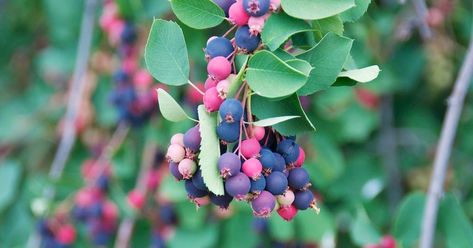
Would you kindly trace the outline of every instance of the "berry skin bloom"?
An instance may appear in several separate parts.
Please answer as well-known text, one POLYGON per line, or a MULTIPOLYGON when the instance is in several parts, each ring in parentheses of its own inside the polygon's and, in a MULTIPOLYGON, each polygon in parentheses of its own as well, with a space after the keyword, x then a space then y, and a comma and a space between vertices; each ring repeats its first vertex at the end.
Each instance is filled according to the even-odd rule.
POLYGON ((274 208, 275 208, 276 202, 275 198, 270 192, 266 191, 262 191, 251 203, 254 215, 257 217, 265 217, 263 218, 269 217, 274 208))
POLYGON ((235 142, 239 139, 240 131, 240 127, 239 123, 234 122, 234 123, 221 122, 217 127, 217 136, 221 139, 222 143, 226 144, 235 142))
POLYGON ((222 37, 211 37, 211 40, 208 41, 207 46, 205 49, 206 57, 210 59, 220 56, 227 58, 234 52, 234 48, 231 42, 231 41, 226 38, 222 37))
POLYGON ((251 185, 250 192, 254 194, 259 194, 265 189, 266 185, 266 181, 264 176, 260 174, 256 180, 251 180, 251 185))
POLYGON ((266 177, 266 190, 270 192, 274 195, 279 195, 283 194, 286 190, 288 186, 288 182, 286 177, 284 173, 278 171, 274 171, 270 175, 266 177))
POLYGON ((203 98, 203 102, 205 107, 207 111, 212 112, 214 112, 218 110, 223 101, 223 100, 220 96, 218 90, 217 91, 216 87, 213 87, 207 90, 206 90, 203 98))
POLYGON ((310 181, 309 175, 307 172, 304 168, 295 168, 289 171, 288 180, 289 186, 294 189, 299 190, 304 190, 311 186, 310 181))
POLYGON ((184 135, 183 140, 185 147, 188 148, 193 151, 196 152, 200 149, 201 138, 200 133, 199 126, 195 126, 187 131, 184 135))
POLYGON ((249 193, 251 185, 250 180, 246 175, 242 173, 239 173, 234 176, 229 178, 225 181, 225 189, 228 194, 238 200, 243 200, 248 193, 249 193))

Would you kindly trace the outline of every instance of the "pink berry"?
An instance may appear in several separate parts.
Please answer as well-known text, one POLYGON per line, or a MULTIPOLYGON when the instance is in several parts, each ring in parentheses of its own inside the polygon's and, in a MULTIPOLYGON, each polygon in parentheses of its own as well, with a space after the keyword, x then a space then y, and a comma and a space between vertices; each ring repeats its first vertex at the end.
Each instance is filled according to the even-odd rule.
POLYGON ((231 82, 227 79, 225 79, 220 81, 219 81, 216 87, 217 91, 218 91, 219 95, 222 99, 225 99, 227 96, 228 91, 230 83, 231 82))
POLYGON ((253 135, 256 139, 256 140, 260 141, 264 138, 265 134, 265 128, 263 127, 255 126, 253 129, 253 135))
POLYGON ((216 87, 218 82, 218 80, 211 78, 213 77, 208 77, 206 81, 205 82, 205 90, 207 90, 213 87, 216 87))
POLYGON ((217 91, 216 87, 211 87, 213 88, 210 88, 206 91, 204 96, 203 99, 204 106, 206 107, 207 111, 212 112, 217 111, 219 108, 224 99, 222 99, 219 95, 218 91, 217 91))
POLYGON ((250 158, 255 157, 259 154, 261 147, 259 143, 256 138, 251 138, 243 141, 242 142, 240 147, 242 155, 246 158, 250 158))
POLYGON ((266 20, 266 16, 258 17, 252 17, 254 16, 250 17, 248 21, 249 31, 252 36, 256 36, 256 35, 260 34, 264 26, 266 20))
POLYGON ((254 158, 250 158, 243 163, 242 168, 243 173, 254 180, 258 179, 262 171, 262 165, 260 161, 258 159, 254 158))
POLYGON ((242 26, 247 24, 250 16, 247 14, 243 7, 242 1, 238 1, 236 2, 230 6, 228 13, 230 22, 239 26, 242 26))
MULTIPOLYGON (((186 98, 189 103, 195 105, 201 104, 202 102, 202 94, 193 87, 188 87, 186 91, 186 98)), ((196 83, 196 86, 199 90, 204 91, 205 89, 204 84, 200 83, 196 83)))
POLYGON ((142 69, 135 73, 133 78, 134 84, 137 88, 138 87, 145 89, 149 87, 150 87, 153 82, 153 78, 152 77, 146 70, 142 69))
POLYGON ((305 160, 305 153, 303 149, 299 145, 299 155, 295 163, 295 167, 301 167, 303 164, 305 160))
POLYGON ((129 192, 128 197, 128 199, 127 199, 130 206, 136 209, 141 209, 143 206, 145 202, 145 198, 142 192, 136 189, 129 192))
POLYGON ((380 246, 382 248, 396 248, 396 240, 390 235, 386 235, 381 239, 380 246))
POLYGON ((94 198, 93 192, 87 189, 82 189, 76 194, 75 198, 75 202, 78 206, 82 207, 86 207, 91 206, 94 202, 95 199, 94 198))
POLYGON ((109 220, 116 220, 116 219, 118 216, 118 210, 115 204, 114 203, 110 201, 106 201, 103 206, 103 218, 109 220))
POLYGON ((168 148, 166 156, 167 159, 173 162, 178 163, 182 160, 184 159, 186 153, 184 147, 177 144, 171 144, 168 148))
POLYGON ((269 10, 273 12, 274 12, 279 9, 279 8, 281 4, 281 0, 270 0, 270 5, 269 10))
POLYGON ((75 241, 76 237, 76 233, 75 229, 72 225, 68 224, 65 225, 58 228, 56 235, 56 238, 61 244, 70 245, 75 241))
POLYGON ((290 206, 281 206, 277 211, 278 213, 284 220, 289 221, 293 219, 297 214, 298 211, 297 208, 292 205, 288 205, 290 206))
POLYGON ((217 56, 219 57, 212 58, 209 62, 207 66, 207 70, 209 75, 213 78, 220 80, 222 80, 226 78, 230 75, 232 67, 230 62, 224 57, 222 56, 217 56))
POLYGON ((184 159, 179 163, 178 168, 179 172, 181 173, 184 179, 190 179, 193 175, 195 172, 197 168, 196 164, 193 160, 189 159, 184 159))
POLYGON ((184 142, 184 134, 180 133, 178 133, 174 134, 171 138, 171 139, 170 143, 173 144, 178 145, 182 147, 185 147, 184 142))
POLYGON ((282 206, 288 206, 292 204, 294 202, 295 196, 292 190, 286 190, 282 195, 278 195, 277 198, 278 203, 282 206))

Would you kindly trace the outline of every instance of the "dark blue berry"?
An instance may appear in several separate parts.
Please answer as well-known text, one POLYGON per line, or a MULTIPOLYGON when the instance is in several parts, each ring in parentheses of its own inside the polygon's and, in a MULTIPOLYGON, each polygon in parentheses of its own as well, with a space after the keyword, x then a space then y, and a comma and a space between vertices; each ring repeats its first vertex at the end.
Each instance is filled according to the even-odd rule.
POLYGON ((136 28, 130 23, 126 23, 120 37, 123 44, 130 44, 134 42, 136 40, 137 36, 136 28))
POLYGON ((312 192, 309 190, 305 190, 307 191, 301 191, 295 192, 295 199, 293 203, 294 206, 299 210, 304 210, 310 207, 314 200, 314 196, 312 192))
POLYGON ((246 12, 251 16, 258 17, 265 15, 269 10, 270 4, 270 0, 243 0, 243 7, 246 12))
POLYGON ((275 160, 275 161, 274 165, 272 169, 273 172, 276 171, 282 172, 285 171, 286 165, 285 159, 278 153, 273 153, 275 160))
POLYGON ((217 127, 217 135, 223 142, 228 143, 232 143, 238 141, 238 140, 240 136, 240 123, 235 122, 233 123, 221 122, 217 127))
POLYGON ((288 179, 288 183, 290 187, 297 190, 301 190, 305 188, 310 185, 310 182, 309 175, 305 169, 303 168, 295 168, 291 170, 290 169, 288 179))
POLYGON ((176 180, 179 180, 177 181, 183 180, 183 176, 182 175, 179 171, 178 168, 178 164, 173 162, 170 162, 169 165, 169 169, 170 173, 174 176, 176 180))
POLYGON ((288 184, 287 178, 286 177, 284 173, 278 171, 274 171, 270 175, 266 177, 266 190, 273 194, 274 195, 280 195, 284 193, 287 188, 288 184))
POLYGON ((103 206, 101 202, 97 202, 90 206, 88 211, 89 211, 90 216, 96 218, 100 218, 102 216, 103 210, 103 206))
POLYGON ((233 53, 234 49, 233 45, 232 45, 231 41, 226 38, 222 37, 217 37, 208 42, 207 46, 205 50, 206 56, 210 58, 218 57, 219 56, 228 57, 233 53))
POLYGON ((208 191, 208 189, 204 182, 204 180, 202 176, 202 171, 199 169, 197 169, 197 170, 194 175, 193 175, 191 180, 195 187, 199 189, 204 191, 208 191))
POLYGON ((244 52, 249 53, 253 52, 258 46, 260 43, 260 36, 258 35, 251 35, 249 31, 249 27, 247 26, 243 26, 238 28, 235 34, 235 41, 237 46, 244 51, 244 52))
POLYGON ((260 175, 257 180, 251 180, 251 186, 250 191, 251 193, 255 193, 257 194, 264 190, 266 186, 266 180, 264 176, 260 175))
POLYGON ((197 189, 199 188, 195 187, 191 180, 186 180, 185 183, 185 188, 187 193, 190 199, 191 198, 198 198, 206 196, 208 193, 208 191, 197 189))
POLYGON ((233 197, 226 193, 223 195, 219 196, 212 193, 210 193, 209 198, 210 196, 210 201, 221 208, 226 209, 228 208, 230 204, 233 199, 233 197))
POLYGON ((289 139, 285 139, 279 143, 277 148, 277 152, 281 154, 285 160, 286 164, 291 164, 297 161, 300 152, 299 147, 299 145, 293 140, 289 139))
POLYGON ((230 98, 229 100, 228 98, 220 105, 219 112, 219 113, 223 121, 230 123, 237 122, 238 124, 242 117, 243 113, 243 108, 241 102, 235 99, 230 98))
POLYGON ((103 174, 102 173, 98 179, 96 184, 99 189, 104 192, 107 192, 109 187, 109 177, 107 175, 103 174))
POLYGON ((231 5, 237 1, 235 0, 211 0, 221 8, 224 10, 226 16, 228 17, 228 11, 231 5))
POLYGON ((271 172, 273 167, 276 162, 276 159, 272 151, 266 148, 262 148, 260 151, 260 157, 259 159, 266 173, 267 173, 271 172))

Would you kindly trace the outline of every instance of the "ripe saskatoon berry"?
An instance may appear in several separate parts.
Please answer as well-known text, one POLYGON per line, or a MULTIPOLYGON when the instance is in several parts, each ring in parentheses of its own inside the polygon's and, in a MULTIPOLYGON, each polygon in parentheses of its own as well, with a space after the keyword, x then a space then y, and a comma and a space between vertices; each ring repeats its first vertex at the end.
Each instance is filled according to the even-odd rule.
POLYGON ((262 192, 265 189, 266 185, 266 180, 264 176, 260 175, 259 175, 258 179, 254 180, 251 180, 251 185, 250 192, 254 194, 258 194, 262 192))
POLYGON ((193 176, 196 171, 197 167, 195 162, 193 160, 189 159, 184 159, 179 163, 178 168, 179 171, 182 175, 184 179, 189 179, 193 176))
POLYGON ((207 66, 207 69, 209 76, 218 80, 222 80, 226 78, 230 75, 232 68, 231 64, 225 57, 220 56, 216 57, 215 57, 210 60, 207 66))
POLYGON ((269 10, 273 12, 274 12, 279 9, 279 8, 281 4, 281 0, 270 0, 270 5, 269 10))
POLYGON ((173 162, 170 162, 169 165, 169 169, 170 173, 174 176, 176 180, 179 180, 177 181, 183 180, 183 176, 182 175, 179 171, 178 168, 178 164, 173 162))
POLYGON ((315 207, 315 199, 313 193, 309 190, 305 190, 307 191, 303 191, 295 192, 295 196, 294 203, 293 203, 296 208, 300 210, 304 210, 310 207, 316 208, 315 207))
POLYGON ((242 168, 243 173, 252 179, 255 180, 259 177, 262 172, 262 166, 260 161, 254 158, 250 158, 243 163, 242 168))
POLYGON ((232 98, 227 98, 221 105, 219 109, 219 113, 221 118, 226 122, 232 123, 234 122, 238 122, 241 120, 243 113, 243 108, 241 102, 237 100, 232 98))
POLYGON ((205 91, 204 95, 203 100, 204 105, 207 111, 212 112, 217 111, 223 101, 223 100, 220 96, 218 91, 215 86, 205 91))
POLYGON ((203 197, 207 195, 208 193, 207 191, 196 188, 194 184, 193 184, 191 180, 186 180, 185 183, 185 189, 187 193, 189 198, 192 199, 203 197))
POLYGON ((301 148, 303 147, 299 147, 299 155, 295 163, 295 167, 301 167, 303 164, 305 160, 305 153, 303 149, 301 148))
POLYGON ((270 175, 266 177, 266 189, 274 195, 279 195, 283 194, 286 190, 288 186, 288 182, 286 177, 284 173, 278 171, 274 171, 270 175))
POLYGON ((240 131, 240 127, 239 123, 231 123, 221 122, 217 127, 217 136, 225 143, 231 143, 235 142, 239 139, 240 131))
POLYGON ((208 77, 205 82, 205 90, 207 90, 213 87, 216 87, 218 82, 219 81, 210 77, 208 77))
POLYGON ((185 155, 185 149, 181 146, 177 144, 171 144, 168 148, 167 152, 166 157, 168 160, 173 162, 178 163, 184 159, 185 155))
POLYGON ((274 159, 275 157, 275 162, 272 169, 273 173, 275 171, 284 172, 285 170, 286 165, 285 160, 279 153, 274 153, 273 151, 274 159))
POLYGON ((236 2, 236 0, 211 0, 221 8, 223 9, 226 15, 228 15, 228 13, 230 6, 236 2))
POLYGON ((237 1, 236 3, 232 4, 232 6, 230 6, 228 14, 230 22, 239 26, 242 26, 247 24, 250 17, 243 8, 243 5, 241 1, 237 1))
POLYGON ((187 131, 184 135, 183 142, 184 142, 184 146, 195 152, 196 152, 200 149, 201 137, 199 129, 199 126, 195 126, 187 131))
POLYGON ((285 160, 286 164, 293 164, 298 159, 299 155, 299 146, 294 140, 287 138, 279 143, 277 147, 277 152, 281 154, 285 160))
POLYGON ((237 29, 237 30, 235 34, 235 42, 238 47, 245 53, 249 53, 253 52, 257 48, 260 43, 260 37, 259 35, 255 36, 251 35, 250 31, 248 26, 242 26, 237 29))
POLYGON ((56 235, 55 235, 57 240, 62 244, 69 245, 73 243, 75 241, 76 237, 76 233, 75 229, 72 225, 68 224, 67 225, 61 226, 57 231, 56 235))
POLYGON ((241 168, 241 162, 238 156, 238 155, 235 154, 231 152, 227 152, 223 154, 222 154, 218 160, 218 166, 220 173, 220 174, 224 179, 232 176, 238 174, 241 168))
POLYGON ((209 197, 211 202, 216 205, 223 209, 228 209, 228 208, 230 204, 233 199, 233 197, 227 194, 225 194, 221 196, 216 195, 212 193, 210 193, 209 197))
POLYGON ((241 152, 244 157, 248 159, 254 157, 255 157, 259 154, 261 147, 258 141, 254 138, 243 140, 240 146, 241 152))
POLYGON ((251 203, 254 215, 258 217, 269 217, 271 213, 275 207, 276 202, 275 198, 270 192, 266 191, 262 191, 251 203))
POLYGON ((204 182, 204 180, 202 176, 202 173, 200 169, 197 169, 197 170, 193 176, 192 177, 192 181, 195 187, 201 190, 208 191, 208 189, 204 182))
POLYGON ((244 199, 245 195, 248 194, 250 189, 251 185, 250 179, 244 174, 243 173, 239 173, 234 176, 227 179, 226 178, 225 185, 225 189, 227 193, 231 196, 237 198, 235 199, 240 200, 244 199))
POLYGON ((265 134, 265 128, 263 127, 255 126, 253 129, 253 136, 259 141, 260 141, 264 138, 265 134))
POLYGON ((292 205, 287 205, 289 206, 281 206, 277 211, 278 213, 284 220, 289 221, 291 220, 297 215, 298 209, 292 205))
POLYGON ((209 59, 214 58, 220 56, 227 58, 228 57, 234 52, 234 48, 231 41, 226 38, 222 37, 211 37, 211 40, 208 41, 206 49, 205 48, 206 57, 211 58, 209 59))
POLYGON ((145 202, 145 199, 143 193, 137 190, 132 190, 134 191, 129 192, 128 197, 127 199, 130 206, 136 209, 141 209, 143 206, 145 202))
POLYGON ((216 38, 218 38, 218 36, 212 36, 207 40, 206 45, 207 45, 213 40, 216 38))
POLYGON ((294 202, 295 196, 292 190, 286 190, 282 195, 278 195, 277 198, 278 203, 282 206, 288 206, 292 204, 294 202))
POLYGON ((290 187, 297 190, 306 190, 311 185, 310 182, 309 174, 307 172, 304 168, 295 168, 289 171, 288 182, 290 187))
POLYGON ((251 16, 253 16, 257 17, 265 15, 268 11, 270 6, 270 0, 243 0, 243 7, 247 13, 251 16))
POLYGON ((221 99, 225 99, 227 97, 228 89, 229 91, 230 81, 227 79, 225 79, 218 82, 216 87, 218 94, 218 95, 221 99))
POLYGON ((260 34, 264 26, 267 16, 265 15, 266 16, 256 17, 250 17, 248 21, 249 31, 252 36, 256 36, 256 35, 260 34))
POLYGON ((275 165, 276 160, 273 154, 273 152, 266 148, 264 148, 260 150, 260 157, 259 159, 263 167, 263 170, 265 174, 267 174, 271 173, 274 163, 275 165))

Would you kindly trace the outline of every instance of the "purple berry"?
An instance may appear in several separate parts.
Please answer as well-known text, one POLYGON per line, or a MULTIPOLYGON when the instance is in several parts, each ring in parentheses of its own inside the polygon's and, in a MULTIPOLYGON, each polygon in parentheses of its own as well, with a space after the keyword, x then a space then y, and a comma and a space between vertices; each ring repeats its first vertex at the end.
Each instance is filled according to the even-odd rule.
POLYGON ((270 175, 266 177, 266 189, 274 195, 279 195, 283 194, 286 190, 288 185, 288 182, 286 177, 284 173, 278 171, 274 171, 270 175))
POLYGON ((309 175, 305 169, 303 168, 295 168, 289 171, 288 182, 289 186, 294 189, 299 190, 307 189, 310 186, 310 182, 309 175))
POLYGON ((221 8, 223 9, 226 15, 227 17, 228 15, 228 11, 231 5, 235 3, 237 1, 235 0, 211 0, 221 8))
POLYGON ((275 207, 276 201, 275 197, 269 192, 267 191, 262 191, 251 203, 254 215, 257 217, 269 217, 271 213, 275 207))
POLYGON ((259 194, 260 193, 265 189, 266 185, 266 180, 264 176, 260 175, 257 180, 251 180, 251 185, 250 192, 255 194, 259 194))
POLYGON ((237 30, 235 34, 235 42, 238 47, 244 52, 246 53, 250 53, 257 49, 257 48, 260 43, 260 37, 259 35, 253 36, 251 34, 248 26, 242 26, 237 29, 237 30))
POLYGON ((204 182, 204 180, 202 176, 202 171, 199 169, 197 169, 197 170, 194 175, 193 175, 191 180, 195 187, 201 190, 208 191, 208 189, 204 182))
POLYGON ((170 162, 169 165, 169 170, 170 172, 178 181, 183 180, 183 176, 182 175, 179 171, 178 168, 178 164, 173 162, 170 162))
POLYGON ((270 0, 243 0, 243 6, 245 10, 250 16, 254 16, 257 17, 265 15, 269 10, 270 4, 270 0))
POLYGON ((295 192, 295 198, 293 204, 296 208, 300 210, 304 210, 310 207, 315 207, 315 200, 314 196, 312 192, 308 190, 304 191, 295 192))
POLYGON ((228 209, 228 208, 230 204, 233 199, 233 197, 227 194, 225 194, 222 196, 218 196, 212 193, 211 192, 209 196, 211 202, 216 205, 223 209, 228 209))
POLYGON ((240 136, 240 123, 235 122, 233 123, 221 122, 217 127, 217 136, 225 143, 232 143, 237 142, 240 136))
POLYGON ((222 154, 218 160, 218 166, 220 173, 220 174, 223 178, 227 178, 237 174, 240 171, 241 167, 241 161, 237 155, 231 152, 227 152, 223 154, 222 154))
POLYGON ((243 113, 243 108, 241 102, 235 99, 227 99, 220 105, 219 112, 219 113, 223 121, 231 123, 235 122, 239 123, 242 117, 243 113))
POLYGON ((251 185, 250 179, 244 174, 243 173, 239 173, 234 176, 229 178, 225 181, 225 189, 227 193, 231 196, 237 198, 235 199, 240 200, 244 199, 245 195, 249 193, 251 185))
POLYGON ((294 140, 290 139, 285 139, 279 143, 277 148, 277 152, 281 154, 285 160, 286 164, 292 164, 296 162, 298 158, 300 153, 299 146, 294 140))
POLYGON ((275 160, 275 162, 272 169, 273 173, 275 171, 284 172, 285 170, 286 165, 285 160, 279 153, 273 153, 275 160))
POLYGON ((210 59, 215 57, 222 56, 226 58, 230 56, 234 51, 234 48, 231 41, 226 38, 222 37, 214 37, 216 38, 212 38, 212 40, 208 41, 206 49, 205 48, 206 57, 210 58, 210 59))
POLYGON ((201 139, 200 131, 199 130, 199 126, 195 126, 187 131, 184 135, 184 143, 185 147, 195 152, 199 151, 200 147, 201 139))
POLYGON ((206 196, 208 193, 208 191, 201 190, 194 186, 194 185, 192 182, 192 180, 186 180, 185 183, 185 189, 190 199, 198 198, 206 196))
POLYGON ((273 152, 266 148, 262 148, 260 151, 260 157, 259 159, 263 167, 263 171, 267 174, 271 173, 273 167, 276 162, 275 156, 274 156, 273 152))

